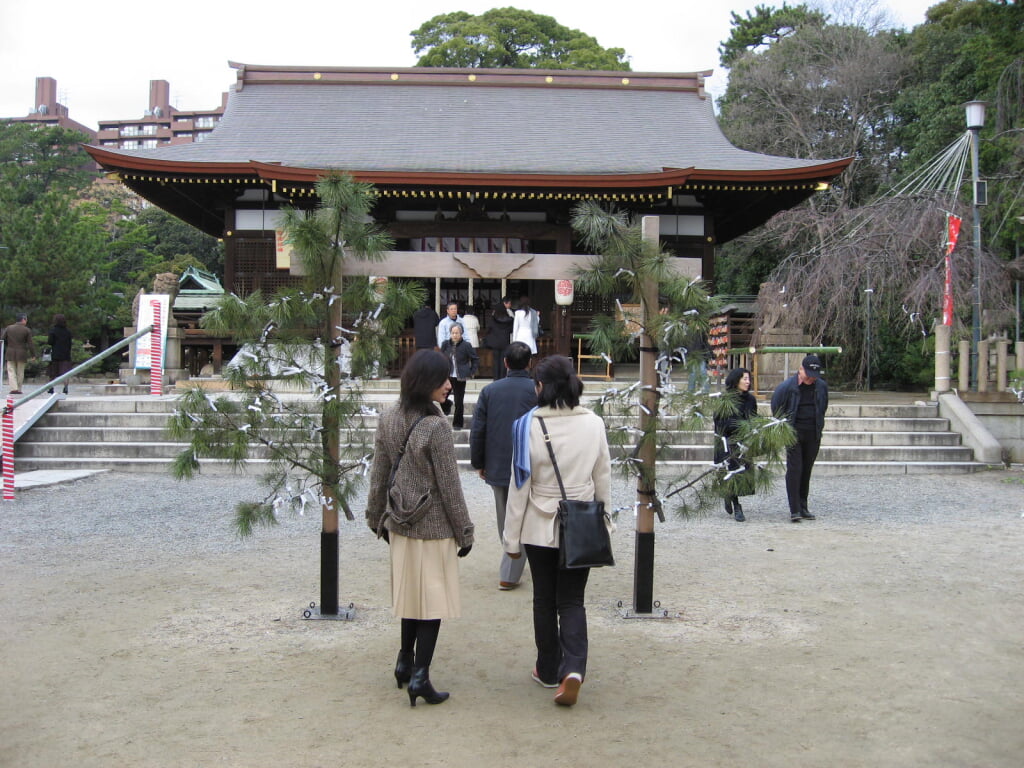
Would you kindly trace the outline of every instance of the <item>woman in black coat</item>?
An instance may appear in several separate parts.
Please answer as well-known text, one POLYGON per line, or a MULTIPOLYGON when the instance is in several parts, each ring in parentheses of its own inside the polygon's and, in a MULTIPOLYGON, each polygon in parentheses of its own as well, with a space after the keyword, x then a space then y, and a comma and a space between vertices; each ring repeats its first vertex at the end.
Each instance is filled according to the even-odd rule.
MULTIPOLYGON (((72 340, 72 333, 68 330, 65 316, 61 314, 56 314, 53 319, 53 326, 48 333, 47 344, 51 349, 51 359, 48 372, 49 378, 52 380, 71 370, 72 366, 71 358, 72 340)), ((66 380, 63 386, 63 393, 68 394, 68 385, 66 380)), ((53 387, 49 387, 49 393, 53 394, 53 387)))
MULTIPOLYGON (((714 421, 715 433, 715 448, 714 463, 719 464, 726 463, 727 470, 732 471, 740 468, 742 459, 736 458, 736 450, 730 439, 736 432, 740 422, 749 419, 757 414, 757 400, 750 391, 752 384, 750 371, 744 368, 736 368, 729 372, 725 380, 725 391, 736 399, 736 412, 730 415, 716 417, 714 421)), ((725 496, 724 504, 726 512, 739 522, 746 521, 737 495, 725 496)))
POLYGON ((442 344, 441 351, 449 360, 450 379, 454 398, 453 429, 462 429, 464 425, 464 399, 467 380, 474 377, 479 367, 479 357, 471 344, 463 338, 464 329, 460 323, 455 323, 450 330, 450 338, 442 344))

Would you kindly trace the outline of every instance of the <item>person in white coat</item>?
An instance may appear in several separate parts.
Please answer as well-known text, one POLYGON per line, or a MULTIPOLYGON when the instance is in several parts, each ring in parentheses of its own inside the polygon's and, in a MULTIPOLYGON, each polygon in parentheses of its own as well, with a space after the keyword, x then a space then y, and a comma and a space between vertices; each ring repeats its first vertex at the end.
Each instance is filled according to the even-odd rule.
POLYGON ((514 313, 512 341, 519 341, 525 343, 531 350, 531 354, 537 354, 537 338, 540 334, 539 312, 531 307, 529 296, 522 296, 520 300, 519 307, 514 313))
POLYGON ((479 319, 474 314, 465 314, 462 319, 464 338, 476 349, 480 349, 480 341, 479 337, 480 323, 479 319))
POLYGON ((584 600, 589 568, 559 569, 559 537, 557 511, 561 495, 539 418, 543 418, 569 499, 602 501, 610 509, 611 463, 604 422, 590 410, 579 406, 583 386, 569 357, 548 356, 533 370, 538 406, 516 421, 513 430, 513 482, 509 489, 503 537, 504 550, 512 558, 520 558, 525 549, 533 584, 533 620, 537 657, 532 679, 543 687, 558 688, 554 701, 567 707, 575 704, 587 670, 588 638, 584 600))

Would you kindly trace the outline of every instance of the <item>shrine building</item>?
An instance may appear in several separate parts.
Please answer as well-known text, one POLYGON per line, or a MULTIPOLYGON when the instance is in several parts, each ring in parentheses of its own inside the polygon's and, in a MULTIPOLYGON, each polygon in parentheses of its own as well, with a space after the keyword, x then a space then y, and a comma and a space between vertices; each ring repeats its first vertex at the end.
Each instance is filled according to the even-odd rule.
POLYGON ((342 171, 375 186, 380 194, 373 218, 395 238, 395 248, 382 263, 346 262, 345 274, 421 279, 439 313, 449 300, 484 319, 502 295, 529 295, 549 329, 559 326, 548 347, 566 353, 571 335, 585 329, 591 315, 611 309, 605 300, 576 293, 570 325, 554 323, 554 280, 570 278, 587 257, 575 240, 568 219, 575 203, 594 199, 634 214, 659 216, 661 243, 677 256, 680 273, 714 282, 714 249, 822 190, 851 163, 851 158, 827 161, 778 157, 737 149, 721 133, 703 80, 712 73, 651 73, 516 69, 272 67, 230 63, 238 72, 221 121, 204 142, 133 150, 86 147, 98 164, 140 196, 225 243, 225 289, 241 294, 274 290, 299 280, 297 265, 277 252, 276 235, 284 208, 316 205, 315 182, 327 172, 342 171))

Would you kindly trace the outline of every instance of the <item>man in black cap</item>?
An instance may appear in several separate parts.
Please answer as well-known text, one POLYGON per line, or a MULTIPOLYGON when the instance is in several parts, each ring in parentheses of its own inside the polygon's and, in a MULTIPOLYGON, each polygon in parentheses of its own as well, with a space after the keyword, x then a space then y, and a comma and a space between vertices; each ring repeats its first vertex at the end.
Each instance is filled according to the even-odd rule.
POLYGON ((771 402, 772 413, 777 418, 786 418, 794 429, 797 437, 796 443, 787 449, 786 485, 791 522, 797 523, 816 518, 808 509, 808 495, 811 472, 819 450, 825 415, 828 405, 828 385, 821 377, 822 364, 818 356, 810 353, 803 360, 797 374, 787 379, 775 389, 771 402))

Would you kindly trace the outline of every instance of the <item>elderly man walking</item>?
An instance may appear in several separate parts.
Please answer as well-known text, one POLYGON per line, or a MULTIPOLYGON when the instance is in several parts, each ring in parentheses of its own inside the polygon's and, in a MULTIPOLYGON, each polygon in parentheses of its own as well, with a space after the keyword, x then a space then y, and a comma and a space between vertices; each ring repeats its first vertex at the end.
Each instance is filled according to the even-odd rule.
MULTIPOLYGON (((536 387, 527 369, 531 358, 531 349, 523 342, 512 342, 505 350, 503 358, 507 372, 506 376, 484 387, 478 398, 473 415, 470 434, 471 466, 478 470, 481 478, 491 487, 494 495, 498 534, 500 538, 504 529, 506 506, 511 478, 512 442, 512 426, 514 421, 536 405, 536 387)), ((527 558, 513 559, 503 552, 499 572, 499 590, 510 590, 519 586, 527 558)))
POLYGON ((22 388, 26 362, 37 354, 32 331, 27 325, 27 315, 23 313, 17 315, 15 323, 8 326, 0 333, 0 340, 4 341, 5 354, 10 389, 9 394, 22 394, 22 388))

